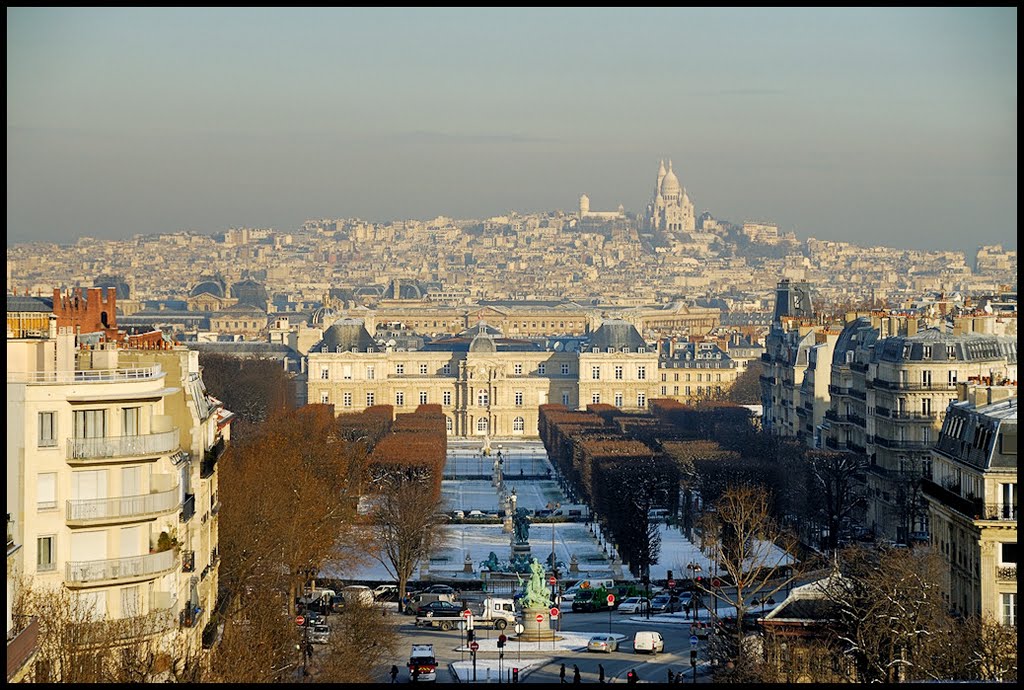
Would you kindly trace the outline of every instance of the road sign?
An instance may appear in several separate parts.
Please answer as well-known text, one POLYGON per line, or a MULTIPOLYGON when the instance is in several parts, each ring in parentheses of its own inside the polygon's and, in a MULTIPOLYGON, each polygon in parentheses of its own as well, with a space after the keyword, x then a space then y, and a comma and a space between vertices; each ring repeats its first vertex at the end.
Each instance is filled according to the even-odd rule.
POLYGON ((713 587, 717 588, 721 586, 721 582, 719 578, 713 578, 712 583, 713 587))
POLYGON ((612 594, 608 594, 607 596, 607 600, 608 604, 614 604, 615 598, 616 597, 612 594))
POLYGON ((548 580, 549 584, 554 586, 557 582, 557 578, 553 577, 555 576, 550 576, 548 580))
POLYGON ((479 643, 475 641, 470 644, 470 650, 474 652, 478 651, 479 647, 479 643))
POLYGON ((468 609, 462 612, 462 616, 463 618, 468 620, 472 615, 472 611, 468 609))
POLYGON ((554 607, 550 609, 550 617, 553 618, 557 619, 560 613, 559 609, 556 607, 554 607))
POLYGON ((536 622, 538 623, 542 623, 544 619, 542 614, 537 614, 536 617, 536 622))
POLYGON ((305 619, 302 615, 298 615, 295 619, 295 622, 297 626, 301 626, 305 624, 305 619))
POLYGON ((523 625, 521 623, 517 623, 514 629, 517 635, 521 634, 523 633, 525 629, 523 625))
POLYGON ((695 647, 697 646, 699 641, 697 636, 695 635, 691 635, 689 639, 691 648, 695 647))
POLYGON ((673 579, 669 579, 671 580, 668 580, 667 584, 669 588, 675 588, 677 582, 673 579))

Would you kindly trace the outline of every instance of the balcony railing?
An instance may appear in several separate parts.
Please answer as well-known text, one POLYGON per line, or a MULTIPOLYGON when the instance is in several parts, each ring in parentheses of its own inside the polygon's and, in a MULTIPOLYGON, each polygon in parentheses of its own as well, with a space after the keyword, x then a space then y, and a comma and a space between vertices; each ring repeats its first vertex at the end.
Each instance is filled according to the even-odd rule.
POLYGON ((1018 509, 1017 505, 1013 505, 993 503, 987 503, 982 506, 980 518, 986 520, 1013 521, 1017 521, 1018 517, 1018 509))
POLYGON ((153 576, 176 569, 178 556, 175 550, 171 549, 159 553, 122 558, 87 561, 73 561, 66 564, 65 578, 68 582, 83 583, 153 576))
POLYGON ((1017 566, 1004 566, 1002 567, 998 567, 996 571, 997 575, 997 579, 1001 580, 1016 581, 1017 577, 1017 566))
POLYGON ((860 400, 866 400, 866 392, 851 388, 848 391, 849 395, 860 400))
POLYGON ((153 380, 162 377, 164 373, 160 364, 155 366, 120 369, 64 371, 21 372, 8 372, 6 380, 10 383, 45 384, 103 383, 114 382, 153 380))
POLYGON ((887 448, 905 450, 925 450, 931 448, 934 444, 931 442, 927 442, 919 440, 902 440, 890 439, 876 435, 873 439, 874 444, 887 448))
POLYGON ((69 500, 65 509, 67 522, 105 520, 142 517, 149 515, 172 512, 180 505, 179 490, 176 488, 169 491, 157 493, 102 499, 80 500, 69 500))
POLYGON ((92 438, 69 438, 67 444, 67 460, 101 459, 153 455, 169 453, 178 448, 179 431, 175 429, 170 431, 151 434, 92 438))
POLYGON ((849 395, 850 388, 841 386, 829 385, 828 390, 831 395, 849 395))
POLYGON ((937 381, 927 383, 923 382, 893 381, 877 378, 867 382, 868 386, 882 389, 891 390, 928 391, 951 391, 956 389, 956 383, 937 381))

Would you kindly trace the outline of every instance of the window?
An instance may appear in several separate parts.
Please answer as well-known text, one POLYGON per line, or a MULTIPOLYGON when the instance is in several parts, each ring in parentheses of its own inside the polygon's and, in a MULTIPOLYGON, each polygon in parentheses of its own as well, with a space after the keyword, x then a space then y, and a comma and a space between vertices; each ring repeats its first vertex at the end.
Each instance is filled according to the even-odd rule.
POLYGON ((38 447, 54 447, 57 445, 56 434, 56 413, 51 411, 49 412, 39 412, 38 417, 39 430, 38 441, 38 447))
POLYGON ((348 380, 352 379, 352 364, 344 364, 342 368, 343 370, 343 379, 348 380))
POLYGON ((375 367, 372 365, 368 365, 366 368, 366 380, 375 380, 375 367))
POLYGON ((570 394, 567 392, 563 392, 562 395, 562 404, 567 407, 571 406, 570 405, 570 394))
POLYGON ((325 366, 321 366, 321 371, 320 378, 323 380, 329 380, 329 367, 325 366))
POLYGON ((131 407, 129 408, 122 408, 122 435, 127 436, 136 436, 140 434, 139 422, 140 416, 140 407, 131 407))
POLYGON ((405 399, 404 396, 404 391, 396 391, 395 396, 395 402, 396 406, 400 407, 404 406, 405 399))
POLYGON ((348 408, 352 407, 352 392, 344 392, 343 395, 343 406, 348 408))
POLYGON ((106 436, 106 410, 98 409, 100 410, 78 410, 74 411, 74 437, 79 439, 90 438, 101 438, 106 436))
POLYGON ((513 374, 516 376, 521 376, 523 372, 523 366, 520 362, 513 365, 513 374))
POLYGON ((55 536, 50 535, 37 538, 37 571, 53 571, 55 568, 55 536))
POLYGON ((428 391, 419 391, 419 405, 426 405, 428 402, 428 391))
POLYGON ((665 372, 661 373, 661 380, 662 382, 666 382, 667 380, 667 373, 663 373, 665 372))
POLYGON ((419 366, 419 373, 424 376, 428 374, 428 365, 422 362, 419 366))
POLYGON ((57 473, 41 473, 37 475, 37 509, 40 511, 53 510, 57 510, 57 500, 56 489, 57 473))
POLYGON ((922 385, 926 387, 931 386, 932 382, 932 372, 929 370, 924 370, 920 373, 922 373, 922 385))
POLYGON ((489 394, 487 390, 483 390, 478 392, 478 407, 484 407, 488 406, 489 402, 489 394))
POLYGON ((957 381, 957 370, 948 370, 947 373, 947 381, 950 386, 956 385, 957 381))
POLYGON ((127 587, 121 589, 121 612, 124 617, 130 617, 142 614, 140 599, 140 587, 136 585, 127 587))
POLYGON ((925 416, 931 416, 932 402, 931 398, 922 398, 922 414, 925 416))
POLYGON ((679 395, 679 387, 680 386, 677 385, 673 386, 673 395, 679 395))
POLYGON ((443 405, 447 406, 451 406, 452 395, 451 391, 444 391, 442 394, 443 405))
POLYGON ((546 366, 544 363, 540 363, 539 365, 538 363, 538 374, 541 375, 545 375, 546 371, 546 366))
POLYGON ((592 380, 600 380, 601 376, 600 366, 592 366, 592 380))
POLYGON ((375 392, 366 392, 366 407, 370 407, 375 405, 375 392))
POLYGON ((614 406, 621 408, 623 405, 623 394, 620 392, 615 392, 614 397, 614 406))
POLYGON ((637 394, 637 407, 642 408, 646 408, 646 394, 642 392, 637 394))
POLYGON ((644 347, 638 347, 637 349, 637 353, 642 354, 646 353, 646 348, 644 347))
POLYGON ((1017 607, 1016 603, 1017 593, 1005 593, 1001 594, 1001 616, 1003 625, 1012 627, 1016 627, 1016 617, 1017 607))
POLYGON ((614 378, 617 380, 623 380, 623 367, 620 365, 614 365, 614 378))
POLYGON ((446 376, 450 375, 451 373, 451 364, 449 363, 445 363, 442 367, 442 374, 446 376))
POLYGON ((320 393, 320 404, 330 404, 330 398, 329 391, 321 390, 320 393))
POLYGON ((396 375, 402 376, 405 372, 405 368, 403 363, 398 363, 394 366, 396 366, 396 375))
POLYGON ((646 366, 637 366, 637 376, 638 380, 646 380, 646 366))
POLYGON ((488 430, 488 420, 486 417, 482 417, 477 420, 477 431, 481 433, 486 433, 488 430))
POLYGON ((660 389, 660 394, 664 397, 667 393, 667 386, 661 386, 660 389))
POLYGON ((513 421, 513 432, 523 432, 525 428, 525 421, 523 417, 516 417, 513 421))
POLYGON ((568 376, 570 372, 570 368, 568 363, 563 363, 562 362, 560 372, 561 370, 561 375, 566 376, 568 376))
POLYGON ((520 407, 523 405, 523 391, 515 391, 514 396, 515 406, 520 407))
POLYGON ((446 417, 446 431, 449 433, 453 432, 453 422, 452 418, 448 417, 446 417))
POLYGON ((592 393, 592 403, 595 404, 600 404, 601 400, 601 397, 599 392, 596 392, 592 393))
POLYGON ((999 564, 1004 566, 1011 565, 1016 566, 1018 561, 1017 552, 1017 542, 1010 543, 1008 542, 999 544, 1000 549, 999 560, 999 564))

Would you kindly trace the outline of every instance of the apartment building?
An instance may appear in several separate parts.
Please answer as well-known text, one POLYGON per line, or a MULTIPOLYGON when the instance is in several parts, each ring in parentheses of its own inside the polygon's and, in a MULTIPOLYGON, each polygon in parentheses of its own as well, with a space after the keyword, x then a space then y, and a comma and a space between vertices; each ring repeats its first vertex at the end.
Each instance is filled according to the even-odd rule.
MULTIPOLYGON (((21 545, 8 569, 31 579, 33 588, 65 588, 71 592, 76 605, 93 620, 117 621, 126 645, 142 637, 174 649, 200 650, 204 630, 217 599, 218 513, 216 462, 230 436, 230 415, 203 388, 196 353, 149 343, 135 351, 88 329, 88 325, 58 327, 58 315, 52 314, 47 332, 13 337, 9 318, 7 348, 7 505, 15 542, 21 545)), ((92 291, 77 307, 84 313, 98 302, 92 291)), ((116 330, 116 323, 109 313, 105 325, 116 330)))
POLYGON ((929 506, 931 543, 948 565, 946 595, 952 608, 966 615, 980 615, 1009 626, 1016 626, 1017 598, 1017 390, 1016 386, 999 386, 984 382, 957 383, 957 400, 950 405, 936 444, 931 451, 932 474, 923 481, 923 492, 929 506))

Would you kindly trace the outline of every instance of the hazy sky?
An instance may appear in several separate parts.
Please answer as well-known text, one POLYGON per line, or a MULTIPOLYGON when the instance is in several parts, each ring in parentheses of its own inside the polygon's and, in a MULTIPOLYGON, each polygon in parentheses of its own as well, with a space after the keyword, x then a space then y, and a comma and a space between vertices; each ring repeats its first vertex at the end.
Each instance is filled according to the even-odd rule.
POLYGON ((211 234, 235 226, 297 228, 305 219, 357 217, 373 221, 432 217, 481 218, 513 211, 576 210, 580 193, 589 194, 593 210, 642 210, 652 195, 659 158, 669 159, 697 209, 729 221, 768 220, 799 236, 924 249, 970 249, 989 242, 1017 248, 1017 8, 907 9, 389 9, 7 8, 7 244, 37 240, 68 241, 82 235, 115 238, 188 229, 211 234))

